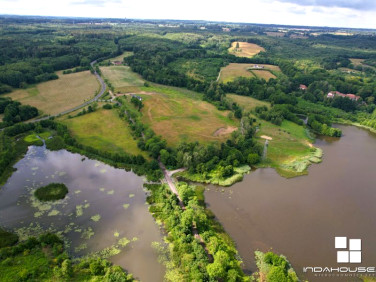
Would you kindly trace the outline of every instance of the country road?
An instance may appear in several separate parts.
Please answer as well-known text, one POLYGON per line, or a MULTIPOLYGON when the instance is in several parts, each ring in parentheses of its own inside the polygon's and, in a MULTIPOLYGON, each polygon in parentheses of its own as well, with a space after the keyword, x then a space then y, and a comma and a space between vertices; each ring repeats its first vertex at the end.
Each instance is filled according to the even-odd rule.
POLYGON ((48 119, 52 117, 56 117, 58 116, 67 114, 77 110, 88 105, 93 102, 97 101, 104 93, 106 89, 106 85, 105 83, 99 74, 95 71, 94 66, 94 65, 97 61, 96 60, 90 63, 91 66, 94 70, 94 74, 99 82, 101 86, 101 89, 97 95, 93 98, 87 101, 82 104, 70 109, 59 113, 54 115, 51 115, 37 119, 30 121, 31 122, 36 122, 48 119))

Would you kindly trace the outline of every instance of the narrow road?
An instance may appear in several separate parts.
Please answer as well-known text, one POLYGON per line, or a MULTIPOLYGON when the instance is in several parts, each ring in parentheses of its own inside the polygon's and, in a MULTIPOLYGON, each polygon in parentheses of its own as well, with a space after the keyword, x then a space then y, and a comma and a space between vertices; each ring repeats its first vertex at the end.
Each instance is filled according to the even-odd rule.
MULTIPOLYGON (((158 161, 159 165, 164 175, 166 181, 171 191, 176 195, 179 200, 179 205, 184 211, 186 208, 182 200, 171 177, 172 174, 178 172, 178 171, 182 171, 186 170, 184 168, 169 172, 164 165, 159 159, 158 161)), ((209 259, 209 261, 212 261, 212 257, 209 253, 206 246, 205 242, 199 234, 197 228, 195 224, 193 224, 192 227, 192 232, 195 238, 199 240, 200 243, 203 247, 209 259)))
POLYGON ((94 65, 97 61, 96 60, 90 63, 91 66, 94 70, 94 74, 99 82, 101 86, 101 88, 99 92, 96 96, 80 105, 70 109, 54 115, 51 115, 30 121, 31 122, 36 122, 48 119, 51 117, 56 117, 58 116, 67 114, 77 110, 88 105, 93 102, 97 101, 104 93, 106 89, 106 85, 102 78, 101 77, 95 70, 94 65))

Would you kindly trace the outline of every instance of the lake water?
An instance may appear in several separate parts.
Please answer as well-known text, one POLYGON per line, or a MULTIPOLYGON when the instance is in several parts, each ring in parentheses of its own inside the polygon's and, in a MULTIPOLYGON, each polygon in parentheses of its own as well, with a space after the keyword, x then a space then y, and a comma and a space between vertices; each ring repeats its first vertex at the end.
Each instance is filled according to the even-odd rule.
POLYGON ((290 179, 281 178, 273 169, 259 169, 244 177, 244 181, 225 189, 209 185, 205 193, 207 204, 236 243, 240 254, 244 261, 244 268, 249 272, 255 271, 254 250, 268 251, 269 250, 286 255, 300 277, 314 281, 356 281, 358 278, 326 278, 303 274, 302 268, 306 266, 376 266, 376 135, 365 130, 349 126, 339 126, 343 131, 343 137, 339 139, 329 139, 317 140, 316 145, 324 150, 323 163, 310 166, 308 175, 290 179), (362 239, 362 264, 337 264, 336 258, 337 254, 334 243, 334 236, 341 236, 354 239, 362 239))
POLYGON ((109 257, 111 261, 123 267, 143 281, 163 281, 165 268, 157 261, 158 254, 151 246, 152 242, 163 242, 161 232, 149 211, 146 202, 146 194, 143 188, 143 179, 131 172, 114 168, 98 161, 86 159, 81 155, 62 150, 54 152, 48 150, 44 147, 30 147, 25 157, 14 166, 18 169, 0 190, 0 225, 16 231, 23 237, 40 233, 42 229, 59 232, 67 238, 69 252, 74 256, 80 256, 95 252, 99 252, 116 255, 109 257), (70 191, 64 200, 51 203, 41 203, 32 195, 36 188, 52 182, 64 183, 70 191))

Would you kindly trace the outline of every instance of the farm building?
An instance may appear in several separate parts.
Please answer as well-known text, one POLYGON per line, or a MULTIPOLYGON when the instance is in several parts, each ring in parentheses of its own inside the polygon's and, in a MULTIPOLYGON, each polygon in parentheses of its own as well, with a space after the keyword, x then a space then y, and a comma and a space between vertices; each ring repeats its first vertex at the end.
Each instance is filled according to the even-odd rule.
POLYGON ((139 99, 137 100, 142 101, 142 98, 141 97, 134 94, 132 94, 131 97, 134 98, 139 99))
POLYGON ((333 98, 337 96, 346 98, 346 97, 350 99, 350 100, 357 101, 361 98, 361 97, 354 94, 344 94, 338 91, 332 91, 327 94, 327 98, 333 98))
POLYGON ((303 91, 307 90, 307 86, 303 84, 300 84, 299 89, 301 90, 305 90, 303 91))

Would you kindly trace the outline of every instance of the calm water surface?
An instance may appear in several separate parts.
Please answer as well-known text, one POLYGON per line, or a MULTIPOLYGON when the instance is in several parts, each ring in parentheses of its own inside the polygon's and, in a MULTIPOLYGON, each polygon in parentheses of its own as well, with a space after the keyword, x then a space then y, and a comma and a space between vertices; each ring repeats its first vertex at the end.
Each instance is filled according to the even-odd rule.
MULTIPOLYGON (((362 239, 362 266, 376 266, 376 135, 355 127, 339 126, 343 131, 343 137, 338 140, 318 140, 316 145, 324 150, 323 162, 318 165, 312 165, 309 169, 309 175, 290 179, 281 178, 273 169, 258 169, 245 177, 244 181, 224 189, 209 185, 205 193, 207 204, 234 240, 245 263, 244 268, 250 272, 256 269, 253 254, 255 250, 267 251, 272 250, 287 256, 300 277, 314 281, 354 281, 356 278, 320 278, 301 273, 304 266, 329 266, 338 267, 334 245, 334 236, 345 236, 349 238, 362 239)), ((348 263, 339 266, 350 266, 348 263)))
POLYGON ((59 232, 67 238, 69 252, 74 256, 79 256, 105 250, 107 254, 120 253, 108 259, 123 267, 143 281, 163 281, 164 267, 157 262, 157 255, 151 246, 152 242, 162 242, 162 234, 148 210, 148 206, 145 202, 146 196, 143 186, 143 179, 131 172, 115 168, 94 160, 89 160, 78 154, 73 154, 65 150, 52 152, 43 147, 30 147, 26 156, 14 166, 18 169, 0 190, 0 225, 16 231, 22 236, 38 234, 42 230, 49 230, 59 232), (45 204, 38 201, 33 195, 36 188, 52 182, 65 183, 69 190, 67 197, 63 200, 57 202, 45 204))

